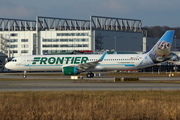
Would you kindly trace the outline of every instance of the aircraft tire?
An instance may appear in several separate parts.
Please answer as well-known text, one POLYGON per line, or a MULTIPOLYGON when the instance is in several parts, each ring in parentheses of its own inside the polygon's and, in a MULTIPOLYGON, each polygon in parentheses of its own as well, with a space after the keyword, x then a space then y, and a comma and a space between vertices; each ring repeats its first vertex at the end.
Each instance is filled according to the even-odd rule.
POLYGON ((89 74, 91 75, 89 76, 94 77, 94 74, 92 73, 89 74))
POLYGON ((90 73, 86 74, 87 79, 88 78, 90 78, 94 77, 94 74, 93 73, 90 73))
POLYGON ((87 76, 85 77, 90 78, 91 76, 91 74, 89 73, 85 75, 87 76))

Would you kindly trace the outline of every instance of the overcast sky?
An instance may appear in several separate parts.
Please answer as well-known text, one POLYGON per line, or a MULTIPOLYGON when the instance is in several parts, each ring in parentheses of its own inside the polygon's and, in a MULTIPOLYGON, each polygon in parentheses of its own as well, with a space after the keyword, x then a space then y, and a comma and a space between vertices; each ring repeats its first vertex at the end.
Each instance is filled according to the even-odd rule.
POLYGON ((159 26, 180 27, 180 0, 1 0, 0 7, 0 18, 26 19, 35 20, 36 16, 55 17, 60 18, 81 19, 85 20, 89 20, 89 19, 91 15, 98 16, 114 17, 121 18, 133 19, 137 19, 142 21, 143 26, 154 26, 158 25, 159 26))

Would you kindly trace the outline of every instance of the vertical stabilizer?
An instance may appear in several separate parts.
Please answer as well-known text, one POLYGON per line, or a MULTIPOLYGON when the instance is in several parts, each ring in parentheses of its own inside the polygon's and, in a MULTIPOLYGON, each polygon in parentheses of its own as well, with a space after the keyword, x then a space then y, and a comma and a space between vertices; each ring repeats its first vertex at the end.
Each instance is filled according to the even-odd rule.
POLYGON ((171 59, 173 57, 168 54, 170 54, 170 50, 172 45, 174 33, 174 31, 166 31, 166 32, 159 40, 150 51, 146 53, 146 55, 143 60, 142 60, 138 66, 138 68, 141 68, 154 65, 155 64, 163 62, 171 59))
POLYGON ((149 56, 155 64, 156 63, 157 63, 165 61, 169 59, 170 58, 169 53, 170 55, 170 51, 172 44, 174 35, 174 31, 172 30, 168 31, 167 30, 165 34, 164 32, 164 34, 154 46, 147 54, 149 54, 149 56))

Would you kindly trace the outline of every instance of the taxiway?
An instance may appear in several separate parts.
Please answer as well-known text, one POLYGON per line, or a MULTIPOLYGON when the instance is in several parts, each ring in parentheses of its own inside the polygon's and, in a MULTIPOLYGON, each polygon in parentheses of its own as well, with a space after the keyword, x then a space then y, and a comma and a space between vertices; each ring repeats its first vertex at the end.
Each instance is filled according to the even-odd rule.
POLYGON ((139 78, 141 82, 113 82, 114 78, 115 77, 108 77, 104 76, 91 78, 85 78, 82 80, 66 80, 70 78, 70 76, 28 76, 28 79, 24 79, 23 80, 22 75, 18 75, 2 73, 0 76, 1 79, 6 78, 8 78, 8 80, 1 80, 0 83, 0 91, 93 91, 97 90, 98 91, 102 91, 107 90, 105 91, 112 90, 116 90, 114 91, 122 90, 126 91, 127 90, 135 90, 139 91, 144 90, 180 90, 180 83, 159 83, 147 82, 147 81, 168 80, 176 80, 176 81, 180 80, 180 78, 178 77, 141 77, 139 78), (94 82, 97 81, 101 81, 103 82, 94 82), (107 81, 105 82, 104 83, 102 80, 107 81), (36 79, 34 80, 29 80, 31 79, 36 79))

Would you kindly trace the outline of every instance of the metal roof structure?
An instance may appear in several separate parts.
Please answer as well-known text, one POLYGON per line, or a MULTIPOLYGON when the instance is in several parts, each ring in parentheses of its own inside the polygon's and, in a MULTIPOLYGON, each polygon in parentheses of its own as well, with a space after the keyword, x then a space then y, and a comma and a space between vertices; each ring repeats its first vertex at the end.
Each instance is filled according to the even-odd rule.
POLYGON ((63 31, 72 30, 100 30, 119 31, 126 31, 137 32, 141 32, 141 28, 142 24, 141 20, 134 19, 116 18, 110 17, 94 16, 90 16, 90 20, 70 19, 64 18, 46 17, 38 16, 37 15, 36 20, 32 20, 14 19, 4 18, 0 18, 0 31, 34 31, 52 30, 59 30, 63 31))
POLYGON ((71 19, 61 18, 47 17, 43 17, 37 16, 36 18, 36 22, 37 20, 39 30, 48 30, 50 29, 66 31, 67 30, 89 30, 90 28, 90 21, 88 20, 71 19))
POLYGON ((15 19, 4 18, 0 18, 0 31, 28 31, 26 30, 31 31, 35 31, 36 29, 36 21, 34 20, 29 20, 15 19))
POLYGON ((90 17, 91 25, 93 30, 102 30, 117 31, 126 31, 137 32, 141 32, 141 28, 142 24, 141 20, 131 19, 120 18, 106 17, 96 16, 92 16, 90 17))

